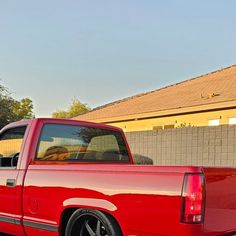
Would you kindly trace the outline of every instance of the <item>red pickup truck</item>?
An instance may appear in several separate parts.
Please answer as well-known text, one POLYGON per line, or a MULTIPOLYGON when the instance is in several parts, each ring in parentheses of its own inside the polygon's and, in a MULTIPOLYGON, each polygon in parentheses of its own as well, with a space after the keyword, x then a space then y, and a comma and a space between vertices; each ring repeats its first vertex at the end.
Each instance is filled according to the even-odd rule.
POLYGON ((139 166, 133 164, 132 157, 124 133, 120 129, 105 125, 70 120, 48 119, 34 119, 13 123, 3 128, 0 134, 0 232, 20 236, 140 236, 169 235, 173 236, 198 235, 234 235, 236 231, 236 168, 230 168, 139 166))

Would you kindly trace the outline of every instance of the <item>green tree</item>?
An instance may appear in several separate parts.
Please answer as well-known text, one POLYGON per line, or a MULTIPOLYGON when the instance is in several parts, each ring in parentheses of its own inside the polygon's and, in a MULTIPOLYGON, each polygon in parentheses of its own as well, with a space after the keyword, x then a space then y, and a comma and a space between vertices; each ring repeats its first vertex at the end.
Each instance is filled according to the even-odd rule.
POLYGON ((68 110, 64 111, 65 110, 57 110, 57 111, 52 113, 52 117, 55 118, 72 118, 82 114, 84 114, 90 111, 91 110, 89 106, 85 103, 81 103, 78 99, 74 99, 71 104, 68 110))
POLYGON ((15 103, 13 107, 13 111, 17 116, 20 119, 27 119, 34 118, 33 107, 33 103, 31 99, 27 98, 24 98, 19 101, 15 101, 15 103))
POLYGON ((14 101, 10 96, 6 88, 1 85, 0 86, 0 128, 1 128, 7 124, 11 122, 16 120, 16 115, 12 110, 12 109, 14 105, 14 101))
POLYGON ((12 122, 26 118, 31 118, 34 116, 33 113, 33 105, 31 100, 27 98, 22 99, 21 101, 17 101, 10 96, 10 94, 6 88, 1 85, 0 86, 0 128, 1 128, 11 122, 12 122))
POLYGON ((61 110, 57 110, 57 111, 52 113, 52 117, 55 118, 70 118, 68 116, 68 112, 61 110))

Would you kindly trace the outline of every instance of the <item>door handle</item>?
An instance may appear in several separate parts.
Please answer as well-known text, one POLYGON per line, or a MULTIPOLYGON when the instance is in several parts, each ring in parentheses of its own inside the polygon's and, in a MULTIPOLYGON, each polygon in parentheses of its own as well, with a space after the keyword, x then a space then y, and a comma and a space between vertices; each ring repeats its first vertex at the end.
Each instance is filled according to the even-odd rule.
POLYGON ((15 187, 16 185, 16 180, 14 179, 7 179, 6 182, 6 186, 9 187, 15 187))

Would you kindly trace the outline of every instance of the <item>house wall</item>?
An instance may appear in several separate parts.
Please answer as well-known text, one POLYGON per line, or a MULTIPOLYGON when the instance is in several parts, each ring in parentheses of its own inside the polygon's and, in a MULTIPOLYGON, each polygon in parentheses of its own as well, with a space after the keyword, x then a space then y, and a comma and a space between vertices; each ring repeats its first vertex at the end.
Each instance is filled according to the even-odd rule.
POLYGON ((130 132, 126 133, 126 136, 130 145, 132 153, 135 154, 136 162, 140 162, 140 156, 142 157, 142 161, 146 158, 152 159, 154 165, 184 165, 207 166, 236 166, 236 125, 221 125, 223 126, 211 127, 193 127, 174 129, 151 131, 130 132))
POLYGON ((220 123, 221 125, 228 124, 228 119, 232 117, 236 117, 236 109, 231 109, 229 110, 225 110, 209 112, 201 112, 192 114, 173 116, 163 117, 159 118, 145 119, 133 121, 115 122, 103 122, 111 125, 121 128, 126 132, 144 131, 149 130, 153 130, 153 126, 172 125, 178 127, 184 124, 194 126, 208 126, 208 121, 211 119, 220 119, 220 123))

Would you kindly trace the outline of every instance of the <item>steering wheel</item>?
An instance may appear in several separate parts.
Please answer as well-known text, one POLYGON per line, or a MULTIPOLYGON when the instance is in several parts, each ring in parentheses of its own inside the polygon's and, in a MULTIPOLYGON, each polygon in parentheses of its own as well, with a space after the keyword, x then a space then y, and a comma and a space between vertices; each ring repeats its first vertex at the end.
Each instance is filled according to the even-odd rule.
POLYGON ((18 160, 20 152, 19 154, 19 152, 15 154, 14 155, 11 160, 11 167, 16 167, 17 165, 18 160))

